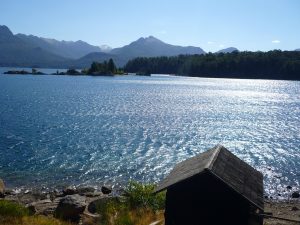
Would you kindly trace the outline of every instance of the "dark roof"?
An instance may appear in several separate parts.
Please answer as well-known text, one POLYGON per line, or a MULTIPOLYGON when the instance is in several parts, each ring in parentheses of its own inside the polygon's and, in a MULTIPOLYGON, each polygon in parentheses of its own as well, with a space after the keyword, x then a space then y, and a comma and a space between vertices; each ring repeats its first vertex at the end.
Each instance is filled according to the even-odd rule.
POLYGON ((164 190, 177 183, 185 180, 201 173, 207 171, 221 180, 231 188, 248 200, 250 203, 263 210, 264 205, 263 198, 263 175, 245 162, 238 158, 224 147, 220 145, 218 145, 213 148, 194 157, 188 159, 176 165, 170 173, 159 185, 155 191, 156 193, 164 190))

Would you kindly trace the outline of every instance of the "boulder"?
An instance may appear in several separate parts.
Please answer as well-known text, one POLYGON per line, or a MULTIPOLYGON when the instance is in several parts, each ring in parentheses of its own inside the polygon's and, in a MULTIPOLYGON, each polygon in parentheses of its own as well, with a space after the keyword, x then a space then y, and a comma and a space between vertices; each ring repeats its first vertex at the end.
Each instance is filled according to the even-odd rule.
POLYGON ((77 187, 71 186, 68 187, 63 190, 63 194, 66 196, 67 195, 71 195, 78 194, 78 192, 76 188, 77 187))
POLYGON ((101 188, 102 193, 105 194, 110 194, 112 192, 112 188, 111 187, 103 186, 101 188))
POLYGON ((54 191, 50 192, 50 199, 52 199, 52 200, 58 197, 64 197, 65 195, 62 190, 55 189, 54 191))
POLYGON ((298 211, 300 209, 298 207, 294 206, 294 208, 293 206, 291 210, 294 211, 298 211))
POLYGON ((33 202, 27 205, 27 207, 29 211, 31 214, 46 215, 46 216, 53 215, 54 212, 58 205, 59 201, 59 199, 55 199, 55 201, 51 201, 50 199, 44 199, 46 200, 42 200, 35 202, 33 202))
POLYGON ((0 198, 4 198, 5 190, 5 186, 3 181, 0 177, 0 198))
POLYGON ((77 193, 81 195, 86 195, 87 193, 91 193, 95 192, 95 188, 91 187, 81 187, 77 188, 77 193))
POLYGON ((94 191, 96 192, 92 192, 84 193, 84 196, 91 198, 93 198, 98 197, 103 195, 103 193, 102 192, 94 191))
POLYGON ((81 215, 84 211, 86 206, 86 198, 77 194, 73 194, 75 195, 68 195, 60 199, 59 203, 56 209, 55 208, 54 216, 57 218, 65 220, 74 222, 78 222, 80 218, 80 213, 81 215))
POLYGON ((4 194, 7 195, 16 195, 16 194, 13 189, 7 189, 6 187, 4 194))
POLYGON ((296 191, 297 192, 293 192, 292 194, 292 198, 299 198, 300 197, 300 193, 296 191))
POLYGON ((6 195, 6 197, 9 201, 9 199, 14 200, 12 199, 17 199, 18 202, 25 205, 32 204, 30 203, 36 202, 42 200, 48 199, 49 195, 48 197, 47 193, 42 193, 38 191, 31 191, 29 192, 25 192, 28 194, 24 194, 26 193, 24 192, 14 195, 6 195))

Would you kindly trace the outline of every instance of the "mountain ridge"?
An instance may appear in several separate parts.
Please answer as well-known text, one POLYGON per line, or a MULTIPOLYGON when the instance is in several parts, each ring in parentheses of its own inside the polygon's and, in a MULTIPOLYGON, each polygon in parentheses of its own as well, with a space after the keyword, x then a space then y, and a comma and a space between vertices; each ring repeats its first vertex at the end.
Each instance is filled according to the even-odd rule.
POLYGON ((110 51, 110 53, 118 55, 122 55, 130 57, 131 59, 137 57, 144 57, 167 56, 171 56, 183 54, 205 54, 205 51, 199 47, 187 46, 180 46, 168 44, 158 39, 153 36, 150 36, 145 38, 143 37, 139 38, 138 40, 134 41, 129 44, 119 48, 115 48, 110 51))
POLYGON ((67 61, 66 59, 62 57, 48 52, 36 46, 31 45, 25 42, 11 32, 8 27, 4 26, 0 26, 0 66, 26 66, 31 65, 33 68, 34 66, 51 67, 57 65, 61 65, 67 61))
POLYGON ((101 51, 100 47, 91 45, 85 42, 80 40, 76 41, 59 41, 55 39, 49 38, 38 37, 33 35, 18 34, 14 35, 27 43, 35 46, 40 47, 45 50, 54 54, 59 55, 63 57, 73 59, 77 59, 82 57, 92 52, 101 52, 101 51))
MULTIPOLYGON (((63 68, 82 68, 89 67, 92 62, 95 61, 102 62, 111 58, 115 61, 116 65, 120 67, 125 65, 128 61, 138 57, 153 57, 166 56, 189 55, 201 55, 206 53, 202 48, 191 46, 181 46, 169 44, 153 36, 142 37, 122 47, 116 48, 112 48, 106 45, 95 46, 81 40, 75 41, 61 41, 51 38, 38 37, 33 35, 17 34, 14 35, 8 27, 4 25, 0 26, 0 66, 44 67, 63 68)), ((240 50, 234 47, 229 47, 215 52, 216 54, 221 53, 229 53, 240 50)), ((300 51, 300 49, 295 49, 295 51, 300 51)))
POLYGON ((116 62, 117 66, 124 66, 128 61, 137 57, 173 56, 182 54, 184 55, 205 54, 205 51, 201 47, 171 45, 160 40, 152 36, 146 37, 142 37, 122 47, 113 49, 106 45, 98 46, 91 45, 81 40, 75 41, 59 41, 55 39, 22 34, 19 33, 14 35, 7 26, 0 26, 0 66, 14 66, 43 67, 48 66, 60 68, 63 67, 70 67, 81 68, 87 67, 94 61, 101 61, 108 60, 111 58, 116 62))

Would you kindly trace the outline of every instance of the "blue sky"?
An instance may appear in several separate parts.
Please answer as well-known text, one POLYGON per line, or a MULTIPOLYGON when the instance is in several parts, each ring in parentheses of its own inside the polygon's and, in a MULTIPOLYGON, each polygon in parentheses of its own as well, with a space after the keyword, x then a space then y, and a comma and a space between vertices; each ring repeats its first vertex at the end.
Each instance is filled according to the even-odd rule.
POLYGON ((65 0, 0 0, 0 25, 6 25, 15 33, 33 34, 39 36, 53 38, 60 40, 82 40, 95 45, 101 45, 106 44, 112 47, 119 47, 129 43, 141 37, 152 35, 168 43, 176 45, 190 45, 202 47, 206 51, 214 51, 224 48, 234 46, 241 50, 249 50, 253 51, 260 50, 265 51, 273 49, 293 50, 300 47, 300 0, 188 0, 65 0))

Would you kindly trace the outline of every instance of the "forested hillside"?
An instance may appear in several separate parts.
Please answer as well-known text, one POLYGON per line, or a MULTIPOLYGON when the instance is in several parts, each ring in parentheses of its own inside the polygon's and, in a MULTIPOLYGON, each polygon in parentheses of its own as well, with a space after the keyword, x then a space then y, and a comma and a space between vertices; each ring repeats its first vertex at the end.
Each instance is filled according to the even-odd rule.
POLYGON ((241 78, 270 79, 279 79, 300 80, 300 52, 294 51, 287 51, 273 50, 275 51, 263 52, 242 52, 222 53, 216 54, 210 53, 203 55, 182 55, 171 57, 137 58, 129 61, 124 68, 126 72, 150 73, 174 74, 199 77, 218 77, 241 78))

